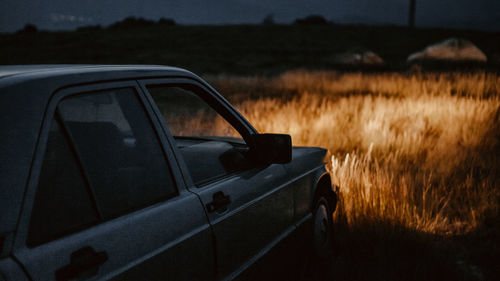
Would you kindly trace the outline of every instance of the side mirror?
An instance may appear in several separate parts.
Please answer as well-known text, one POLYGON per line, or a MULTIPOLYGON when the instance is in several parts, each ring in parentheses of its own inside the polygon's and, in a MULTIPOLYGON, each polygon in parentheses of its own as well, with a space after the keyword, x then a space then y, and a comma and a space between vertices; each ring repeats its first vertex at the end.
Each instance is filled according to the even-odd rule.
POLYGON ((289 163, 292 158, 292 145, 291 136, 286 134, 258 134, 252 136, 253 140, 253 146, 250 152, 252 156, 258 163, 267 164, 282 164, 289 163))

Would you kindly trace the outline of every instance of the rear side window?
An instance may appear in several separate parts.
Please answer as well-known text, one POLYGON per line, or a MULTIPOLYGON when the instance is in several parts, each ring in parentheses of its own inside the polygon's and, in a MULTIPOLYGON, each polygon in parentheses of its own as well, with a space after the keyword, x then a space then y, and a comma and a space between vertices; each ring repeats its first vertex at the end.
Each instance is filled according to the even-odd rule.
POLYGON ((61 127, 60 121, 55 119, 50 130, 46 151, 43 162, 33 209, 27 242, 28 246, 35 246, 53 239, 78 230, 87 226, 94 224, 98 221, 98 215, 89 193, 89 192, 74 152, 71 148, 67 137, 61 127))
POLYGON ((176 192, 165 158, 157 137, 152 129, 150 122, 136 95, 135 91, 131 89, 120 89, 114 91, 81 95, 63 100, 58 107, 62 119, 67 128, 96 197, 97 205, 105 219, 125 213, 167 198, 176 192))
POLYGON ((124 88, 115 90, 83 94, 67 98, 61 101, 57 109, 55 127, 51 130, 41 173, 32 216, 28 244, 35 245, 51 240, 66 233, 70 233, 100 221, 110 219, 169 198, 178 194, 158 138, 142 105, 134 89, 124 88))

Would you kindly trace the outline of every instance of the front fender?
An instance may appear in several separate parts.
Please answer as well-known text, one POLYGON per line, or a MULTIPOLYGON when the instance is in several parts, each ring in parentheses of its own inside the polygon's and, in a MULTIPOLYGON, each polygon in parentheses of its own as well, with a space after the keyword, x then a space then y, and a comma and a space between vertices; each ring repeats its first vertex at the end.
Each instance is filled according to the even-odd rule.
POLYGON ((335 190, 334 186, 332 184, 330 173, 326 172, 319 176, 315 186, 313 199, 311 203, 311 213, 314 207, 321 196, 326 198, 329 204, 332 209, 332 214, 335 210, 337 205, 338 197, 335 190))

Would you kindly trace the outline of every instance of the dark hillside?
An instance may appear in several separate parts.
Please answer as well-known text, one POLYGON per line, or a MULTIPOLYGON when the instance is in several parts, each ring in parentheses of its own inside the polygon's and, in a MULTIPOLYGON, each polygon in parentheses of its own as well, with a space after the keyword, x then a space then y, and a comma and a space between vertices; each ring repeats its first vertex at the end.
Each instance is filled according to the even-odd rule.
POLYGON ((368 48, 380 55, 388 63, 383 69, 405 69, 408 55, 428 45, 453 36, 466 38, 472 41, 490 57, 499 57, 500 49, 500 33, 459 30, 417 29, 389 26, 343 26, 330 24, 326 25, 248 25, 222 26, 183 26, 154 24, 126 28, 107 28, 91 27, 72 32, 20 32, 12 34, 0 34, 0 64, 76 63, 149 64, 173 65, 183 67, 199 73, 266 74, 278 73, 291 68, 331 69, 335 67, 331 59, 333 55, 357 48, 368 48))

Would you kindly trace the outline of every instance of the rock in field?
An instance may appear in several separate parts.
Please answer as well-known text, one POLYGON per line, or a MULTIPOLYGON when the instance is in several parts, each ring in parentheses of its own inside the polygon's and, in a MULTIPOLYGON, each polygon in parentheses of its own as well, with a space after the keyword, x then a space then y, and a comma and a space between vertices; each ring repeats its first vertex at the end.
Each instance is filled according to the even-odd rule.
POLYGON ((412 54, 408 57, 407 61, 410 62, 428 60, 453 61, 465 61, 486 62, 487 58, 485 54, 476 46, 471 42, 467 40, 460 38, 451 38, 441 42, 431 45, 427 47, 423 50, 412 54))
POLYGON ((380 65, 384 64, 384 60, 378 55, 374 52, 370 50, 355 49, 343 53, 337 54, 332 57, 332 62, 343 65, 380 65))

